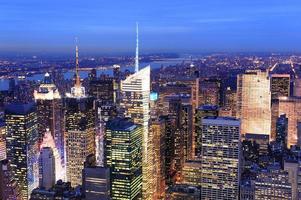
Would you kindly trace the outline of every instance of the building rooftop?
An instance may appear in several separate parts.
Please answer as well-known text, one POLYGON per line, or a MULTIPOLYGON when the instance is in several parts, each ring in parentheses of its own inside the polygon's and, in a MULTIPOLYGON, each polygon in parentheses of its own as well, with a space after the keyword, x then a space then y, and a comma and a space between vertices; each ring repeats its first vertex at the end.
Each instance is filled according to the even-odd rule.
POLYGON ((198 110, 209 111, 218 111, 219 110, 219 106, 210 104, 206 104, 201 106, 200 107, 199 105, 198 110))
POLYGON ((248 139, 246 140, 250 139, 265 140, 269 140, 269 135, 263 134, 250 133, 246 133, 245 135, 245 139, 248 139))
POLYGON ((138 126, 132 122, 129 118, 120 118, 118 117, 112 120, 108 121, 107 126, 107 128, 113 131, 130 131, 136 128, 138 126))
POLYGON ((22 115, 26 115, 36 110, 36 107, 34 102, 30 102, 32 103, 23 104, 19 103, 15 103, 7 105, 5 108, 5 114, 9 114, 22 115))
POLYGON ((207 116, 203 118, 202 123, 205 124, 219 125, 238 126, 240 125, 240 121, 237 119, 233 117, 221 117, 211 116, 207 116))

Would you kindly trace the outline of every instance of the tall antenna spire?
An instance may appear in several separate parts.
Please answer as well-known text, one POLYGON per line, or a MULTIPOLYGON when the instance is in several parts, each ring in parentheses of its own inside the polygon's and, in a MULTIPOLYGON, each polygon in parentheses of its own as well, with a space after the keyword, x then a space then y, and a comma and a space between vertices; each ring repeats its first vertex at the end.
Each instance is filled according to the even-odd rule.
POLYGON ((78 40, 79 39, 75 38, 76 46, 76 80, 75 85, 79 87, 80 87, 80 83, 79 70, 79 60, 78 56, 79 58, 78 53, 78 46, 77 42, 78 44, 78 40))
POLYGON ((139 31, 138 22, 136 22, 136 50, 135 65, 135 72, 138 72, 139 70, 139 31))

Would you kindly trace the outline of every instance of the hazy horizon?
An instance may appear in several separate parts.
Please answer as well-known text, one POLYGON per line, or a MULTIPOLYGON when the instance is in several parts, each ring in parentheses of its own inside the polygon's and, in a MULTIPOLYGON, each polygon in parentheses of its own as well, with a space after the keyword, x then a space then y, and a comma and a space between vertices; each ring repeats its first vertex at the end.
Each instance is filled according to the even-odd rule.
POLYGON ((218 0, 212 0, 205 2, 189 0, 185 1, 176 0, 171 2, 155 0, 150 2, 138 1, 124 1, 120 0, 108 2, 93 0, 82 2, 71 1, 47 0, 43 1, 35 0, 24 1, 19 0, 0 1, 0 25, 2 29, 0 33, 0 53, 66 53, 73 52, 74 46, 74 38, 78 36, 81 52, 88 54, 114 54, 135 52, 135 23, 139 21, 140 33, 141 52, 145 53, 166 52, 184 53, 209 52, 301 52, 301 24, 299 20, 301 16, 301 2, 297 0, 282 1, 278 0, 268 0, 264 1, 256 0, 250 1, 232 0, 228 1, 218 0))

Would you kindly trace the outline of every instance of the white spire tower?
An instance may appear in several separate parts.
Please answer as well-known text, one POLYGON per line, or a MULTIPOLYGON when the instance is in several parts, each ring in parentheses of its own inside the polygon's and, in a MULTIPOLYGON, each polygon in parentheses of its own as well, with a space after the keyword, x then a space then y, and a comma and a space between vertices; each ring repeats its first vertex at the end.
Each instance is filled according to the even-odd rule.
POLYGON ((79 98, 86 97, 85 93, 85 89, 81 84, 79 72, 79 58, 78 49, 77 38, 75 39, 76 43, 76 46, 75 51, 76 49, 75 57, 76 55, 76 60, 75 73, 76 71, 75 83, 74 87, 71 88, 71 93, 66 93, 66 96, 69 97, 73 96, 71 97, 79 98))
POLYGON ((138 21, 136 24, 136 50, 135 65, 135 72, 138 72, 139 70, 139 30, 138 21))

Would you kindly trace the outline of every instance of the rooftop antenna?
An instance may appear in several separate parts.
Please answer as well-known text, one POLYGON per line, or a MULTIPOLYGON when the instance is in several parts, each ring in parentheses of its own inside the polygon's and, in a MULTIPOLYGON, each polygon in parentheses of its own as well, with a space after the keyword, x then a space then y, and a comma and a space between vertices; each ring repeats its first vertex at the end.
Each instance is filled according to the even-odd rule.
POLYGON ((136 50, 135 65, 135 72, 138 72, 139 70, 139 29, 138 22, 136 22, 136 50))
POLYGON ((80 83, 79 70, 79 65, 78 50, 78 39, 76 36, 75 40, 76 46, 76 79, 75 86, 80 87, 80 83))

